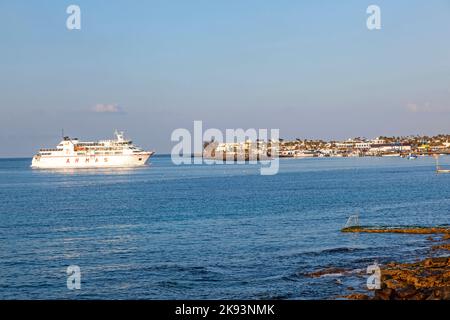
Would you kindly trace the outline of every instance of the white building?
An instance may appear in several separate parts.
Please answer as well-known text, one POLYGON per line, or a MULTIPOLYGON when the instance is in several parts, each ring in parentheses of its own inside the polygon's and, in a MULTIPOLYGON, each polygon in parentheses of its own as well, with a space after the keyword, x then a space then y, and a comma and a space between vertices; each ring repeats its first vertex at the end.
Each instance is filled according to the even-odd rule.
POLYGON ((382 145, 386 144, 386 140, 382 139, 379 137, 374 139, 373 139, 369 142, 373 145, 382 145))
POLYGON ((369 149, 371 148, 371 144, 368 142, 359 142, 355 144, 355 148, 358 149, 369 149))

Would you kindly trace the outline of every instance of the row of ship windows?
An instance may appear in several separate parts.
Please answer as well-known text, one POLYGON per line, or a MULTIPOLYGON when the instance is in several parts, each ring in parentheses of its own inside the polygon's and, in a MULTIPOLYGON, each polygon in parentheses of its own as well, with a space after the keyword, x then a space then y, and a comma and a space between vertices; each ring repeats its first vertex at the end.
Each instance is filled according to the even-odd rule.
MULTIPOLYGON (((111 153, 109 152, 96 152, 93 154, 98 155, 121 155, 124 153, 120 152, 111 153)), ((77 155, 86 155, 86 153, 82 152, 78 152, 77 155)))
POLYGON ((91 149, 98 150, 117 150, 130 149, 134 149, 132 148, 111 147, 107 147, 99 146, 89 147, 79 146, 75 146, 74 149, 82 149, 93 150, 91 149))
MULTIPOLYGON (((103 153, 104 152, 95 152, 95 155, 121 155, 124 153, 120 152, 111 153, 107 152, 103 153)), ((52 155, 52 153, 50 152, 40 152, 40 155, 52 155)), ((76 154, 80 156, 85 156, 86 154, 87 153, 80 152, 76 154)))
MULTIPOLYGON (((103 143, 78 143, 74 145, 76 146, 87 147, 102 147, 109 146, 103 143)), ((111 145, 122 146, 131 145, 131 142, 115 142, 111 145)))
MULTIPOLYGON (((47 148, 43 149, 41 149, 39 150, 45 152, 54 151, 61 151, 64 149, 60 148, 47 148)), ((121 151, 125 149, 123 148, 116 148, 110 147, 106 147, 104 148, 100 148, 98 149, 103 149, 103 151, 108 151, 121 150, 121 151)), ((142 151, 142 149, 135 147, 130 147, 127 149, 133 150, 133 152, 137 152, 142 151)), ((84 149, 92 149, 88 147, 84 149)), ((76 152, 76 147, 75 150, 76 152)))

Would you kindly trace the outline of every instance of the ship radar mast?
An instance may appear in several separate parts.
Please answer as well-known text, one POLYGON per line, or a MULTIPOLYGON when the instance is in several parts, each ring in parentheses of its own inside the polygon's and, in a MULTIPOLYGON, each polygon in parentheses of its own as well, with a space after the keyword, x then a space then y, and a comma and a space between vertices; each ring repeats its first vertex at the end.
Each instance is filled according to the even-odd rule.
POLYGON ((125 132, 121 131, 116 130, 115 133, 116 137, 118 142, 123 142, 124 140, 124 133, 125 132))

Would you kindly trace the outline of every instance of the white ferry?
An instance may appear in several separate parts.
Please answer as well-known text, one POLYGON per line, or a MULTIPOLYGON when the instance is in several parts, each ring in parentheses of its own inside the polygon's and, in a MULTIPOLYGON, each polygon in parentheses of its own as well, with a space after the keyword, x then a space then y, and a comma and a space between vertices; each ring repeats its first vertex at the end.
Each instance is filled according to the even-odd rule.
POLYGON ((34 168, 51 169, 74 168, 103 168, 143 166, 154 153, 153 151, 146 151, 133 145, 132 141, 124 139, 124 133, 115 131, 116 140, 103 140, 91 142, 84 142, 80 141, 76 138, 72 139, 65 136, 55 149, 40 149, 38 153, 33 157, 31 167, 34 168))

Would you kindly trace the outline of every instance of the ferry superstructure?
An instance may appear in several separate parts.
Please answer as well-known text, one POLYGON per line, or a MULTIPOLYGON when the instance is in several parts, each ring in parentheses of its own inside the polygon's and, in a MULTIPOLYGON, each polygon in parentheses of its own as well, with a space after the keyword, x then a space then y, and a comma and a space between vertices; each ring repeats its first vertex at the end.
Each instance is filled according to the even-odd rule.
POLYGON ((124 133, 115 131, 116 140, 104 140, 89 142, 80 141, 76 138, 72 139, 66 136, 54 149, 40 149, 38 153, 33 157, 31 166, 32 168, 53 169, 61 169, 68 168, 72 169, 83 168, 101 168, 130 167, 143 166, 154 153, 153 151, 145 151, 138 147, 133 145, 132 141, 124 138, 124 133))

